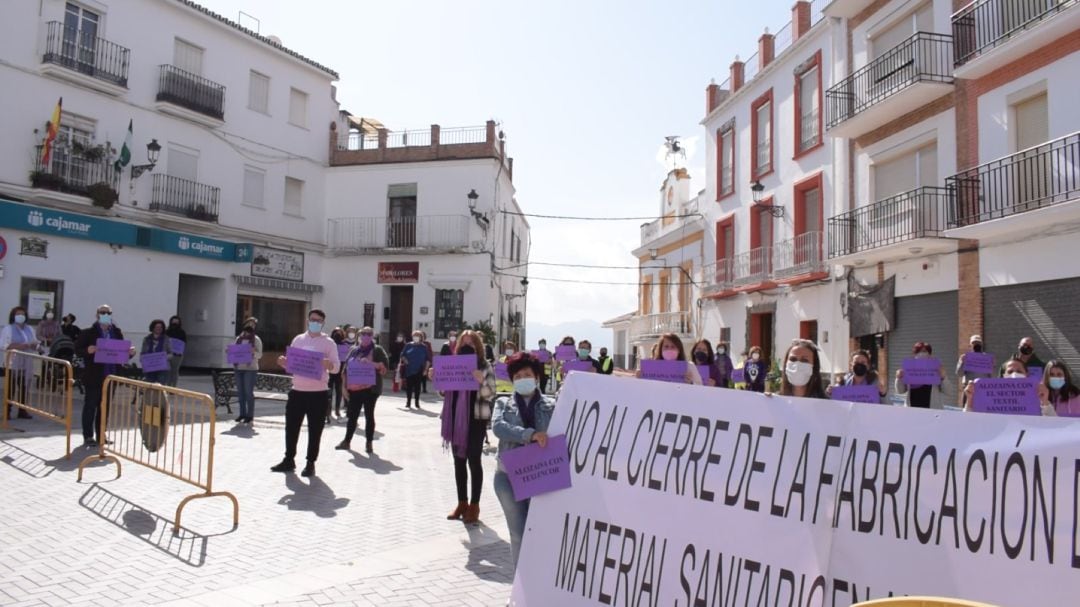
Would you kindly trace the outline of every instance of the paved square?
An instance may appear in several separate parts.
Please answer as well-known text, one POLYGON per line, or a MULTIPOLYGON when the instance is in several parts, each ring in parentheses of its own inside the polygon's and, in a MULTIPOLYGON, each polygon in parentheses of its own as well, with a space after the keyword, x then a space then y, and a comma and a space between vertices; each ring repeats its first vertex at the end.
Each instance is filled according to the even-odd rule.
MULTIPOLYGON (((444 518, 456 503, 451 456, 442 450, 436 398, 429 397, 422 412, 404 410, 403 398, 388 391, 378 402, 375 456, 363 454, 363 416, 353 445, 361 449, 350 453, 332 449, 344 435, 344 417, 324 431, 316 478, 271 473, 268 467, 280 461, 284 445, 283 401, 257 399, 255 427, 235 426, 224 410, 219 410, 214 490, 234 492, 240 502, 240 526, 232 530, 230 501, 224 497, 196 500, 185 507, 182 534, 173 537, 170 526, 178 502, 198 489, 127 461, 119 480, 111 463, 87 467, 82 484, 76 481, 76 467, 89 451, 80 447, 65 461, 61 426, 40 420, 12 420, 15 430, 0 434, 0 478, 3 488, 0 534, 0 604, 8 606, 135 604, 200 605, 505 605, 512 580, 506 526, 492 488, 494 450, 485 453, 485 477, 480 526, 468 527, 444 518)), ((180 387, 209 392, 208 377, 183 377, 180 387)), ((299 443, 300 465, 306 444, 305 433, 299 443)), ((72 445, 82 444, 77 423, 72 445)))

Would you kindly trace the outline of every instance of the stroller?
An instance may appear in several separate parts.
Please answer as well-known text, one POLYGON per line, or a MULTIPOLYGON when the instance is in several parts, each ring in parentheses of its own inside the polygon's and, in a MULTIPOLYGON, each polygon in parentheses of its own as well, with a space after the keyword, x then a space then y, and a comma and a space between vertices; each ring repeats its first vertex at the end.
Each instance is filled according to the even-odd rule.
MULTIPOLYGON (((49 357, 66 361, 72 364, 75 382, 75 387, 79 390, 80 394, 84 393, 83 387, 80 379, 82 366, 82 360, 76 356, 75 343, 68 335, 61 334, 54 339, 50 346, 48 353, 49 357)), ((53 390, 57 386, 52 386, 53 390)))

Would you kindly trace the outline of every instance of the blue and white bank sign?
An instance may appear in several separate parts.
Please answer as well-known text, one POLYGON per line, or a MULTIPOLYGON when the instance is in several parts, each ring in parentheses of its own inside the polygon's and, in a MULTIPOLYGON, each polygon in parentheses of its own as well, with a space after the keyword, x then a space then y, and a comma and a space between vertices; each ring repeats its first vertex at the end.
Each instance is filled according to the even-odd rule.
POLYGON ((79 215, 44 209, 36 209, 17 204, 3 203, 0 207, 0 219, 4 225, 44 233, 68 237, 106 242, 115 244, 134 245, 136 241, 136 227, 131 225, 79 215))

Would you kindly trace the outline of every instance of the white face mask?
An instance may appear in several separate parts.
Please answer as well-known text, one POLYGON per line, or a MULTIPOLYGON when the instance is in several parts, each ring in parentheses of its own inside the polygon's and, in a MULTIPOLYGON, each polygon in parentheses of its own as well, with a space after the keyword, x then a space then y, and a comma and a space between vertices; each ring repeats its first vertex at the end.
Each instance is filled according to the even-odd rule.
POLYGON ((786 376, 790 384, 797 386, 804 386, 808 384, 813 374, 813 364, 799 361, 788 362, 785 371, 786 376))
POLYGON ((505 355, 508 357, 513 356, 515 352, 514 351, 513 349, 506 349, 505 351, 505 355))
POLYGON ((54 317, 55 316, 51 313, 47 313, 45 317, 48 320, 52 320, 54 317))
POLYGON ((413 336, 412 339, 413 343, 420 343, 421 341, 421 337, 419 336, 413 336))
POLYGON ((1026 378, 1026 375, 1022 373, 1018 372, 1007 373, 1005 377, 1010 378, 1017 379, 1026 378))
POLYGON ((726 348, 724 347, 718 347, 716 351, 717 355, 721 355, 721 356, 726 354, 726 348))
POLYGON ((751 358, 753 361, 757 361, 760 360, 760 356, 761 357, 759 353, 755 353, 753 354, 752 354, 751 358))

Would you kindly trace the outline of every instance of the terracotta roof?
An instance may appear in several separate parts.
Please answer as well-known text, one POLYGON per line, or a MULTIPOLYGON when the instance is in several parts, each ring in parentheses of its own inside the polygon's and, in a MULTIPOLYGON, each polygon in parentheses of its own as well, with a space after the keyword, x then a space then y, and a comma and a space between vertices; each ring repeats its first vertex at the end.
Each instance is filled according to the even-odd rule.
POLYGON ((278 42, 242 26, 241 25, 190 0, 174 0, 179 3, 187 6, 217 20, 265 44, 285 53, 330 75, 339 80, 339 75, 336 71, 283 46, 278 42))

